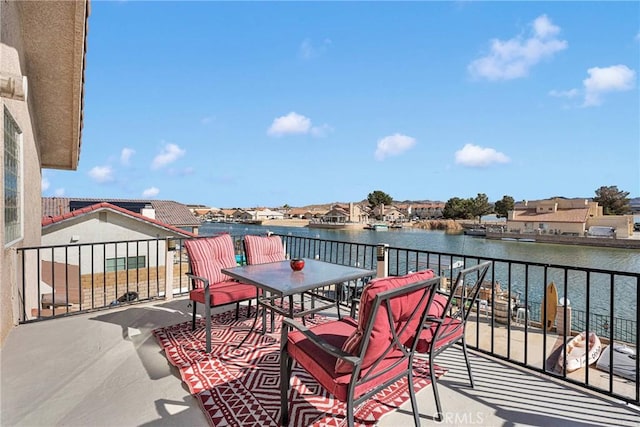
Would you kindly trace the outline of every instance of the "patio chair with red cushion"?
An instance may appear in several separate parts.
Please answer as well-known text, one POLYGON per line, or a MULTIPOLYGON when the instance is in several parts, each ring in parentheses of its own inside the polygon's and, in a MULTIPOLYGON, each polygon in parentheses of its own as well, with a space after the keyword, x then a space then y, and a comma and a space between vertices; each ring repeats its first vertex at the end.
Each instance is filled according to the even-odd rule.
MULTIPOLYGON (((245 235, 243 241, 245 256, 248 265, 257 264, 262 264, 281 261, 285 260, 284 246, 280 237, 275 235, 264 236, 256 235, 245 235)), ((271 332, 275 327, 275 317, 272 311, 271 316, 271 332)), ((266 333, 266 315, 263 311, 263 334, 266 333)))
POLYGON ((466 346, 465 331, 467 319, 475 304, 481 287, 491 263, 488 261, 460 271, 448 294, 442 290, 438 290, 431 306, 429 315, 420 336, 416 349, 418 353, 428 354, 431 381, 437 410, 436 420, 441 420, 442 411, 437 388, 437 378, 434 374, 434 360, 442 352, 456 343, 461 343, 471 386, 473 389, 474 384, 466 346), (468 279, 475 280, 472 285, 464 286, 468 279))
MULTIPOLYGON (((239 308, 239 303, 243 301, 250 301, 258 296, 258 291, 255 286, 239 282, 222 273, 220 269, 233 267, 237 265, 233 243, 230 235, 224 234, 215 237, 186 240, 184 244, 188 254, 190 270, 186 275, 192 280, 192 289, 189 296, 193 304, 192 330, 195 330, 197 303, 205 304, 206 338, 206 347, 208 354, 211 350, 211 307, 216 307, 236 303, 236 318, 238 318, 239 308)), ((248 313, 250 312, 250 303, 248 313)))
POLYGON ((275 235, 268 236, 250 235, 245 235, 243 241, 246 259, 248 264, 261 264, 286 260, 285 259, 284 247, 280 237, 275 235))
POLYGON ((405 276, 374 279, 365 286, 361 297, 359 320, 345 317, 308 328, 291 319, 285 318, 283 322, 281 341, 281 394, 282 426, 289 423, 289 388, 293 362, 308 372, 325 389, 337 399, 346 403, 347 409, 346 419, 349 426, 354 426, 354 409, 378 392, 404 377, 407 381, 414 417, 415 424, 420 425, 413 384, 413 358, 416 342, 415 337, 420 331, 440 279, 430 270, 410 274, 405 276))

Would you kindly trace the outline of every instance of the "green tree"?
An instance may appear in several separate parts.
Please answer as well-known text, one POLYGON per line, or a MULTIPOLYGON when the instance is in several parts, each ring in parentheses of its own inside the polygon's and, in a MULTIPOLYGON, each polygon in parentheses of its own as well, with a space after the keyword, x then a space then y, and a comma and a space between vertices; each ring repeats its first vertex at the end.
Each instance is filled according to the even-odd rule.
POLYGON ((596 195, 593 200, 603 207, 603 213, 606 215, 623 215, 631 212, 628 196, 629 192, 622 191, 618 190, 617 186, 602 186, 595 191, 596 195))
POLYGON ((462 199, 457 197, 453 197, 446 202, 443 211, 443 217, 449 219, 468 219, 472 217, 470 212, 470 199, 462 199))
POLYGON ((386 193, 382 191, 377 190, 368 194, 367 199, 371 207, 373 208, 381 204, 388 205, 392 205, 393 201, 392 197, 386 193))
POLYGON ((478 219, 478 222, 481 222, 481 216, 489 214, 494 210, 489 202, 487 195, 483 193, 478 193, 476 198, 469 199, 468 206, 469 214, 473 217, 478 219))
POLYGON ((502 199, 495 202, 494 209, 498 218, 508 218, 508 212, 514 209, 515 202, 513 197, 506 195, 504 195, 502 199))

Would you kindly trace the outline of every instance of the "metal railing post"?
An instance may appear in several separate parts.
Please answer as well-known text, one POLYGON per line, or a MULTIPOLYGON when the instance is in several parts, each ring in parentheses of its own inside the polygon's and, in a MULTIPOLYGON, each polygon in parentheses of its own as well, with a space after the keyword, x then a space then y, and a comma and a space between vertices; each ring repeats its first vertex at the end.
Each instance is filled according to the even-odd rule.
POLYGON ((376 249, 377 265, 377 277, 387 277, 389 270, 388 256, 389 244, 379 244, 376 249))
POLYGON ((165 241, 165 300, 173 300, 173 277, 174 257, 174 253, 176 249, 176 241, 172 238, 168 237, 165 241))

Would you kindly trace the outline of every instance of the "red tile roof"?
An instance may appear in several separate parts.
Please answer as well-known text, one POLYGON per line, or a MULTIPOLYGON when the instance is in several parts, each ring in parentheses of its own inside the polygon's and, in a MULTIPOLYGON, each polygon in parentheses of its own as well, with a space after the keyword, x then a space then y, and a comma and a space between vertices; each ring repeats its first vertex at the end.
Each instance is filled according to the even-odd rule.
POLYGON ((125 203, 135 203, 151 205, 155 211, 156 219, 163 223, 178 227, 196 227, 200 225, 201 221, 193 215, 186 205, 177 202, 164 200, 124 199, 102 199, 80 198, 54 197, 42 197, 42 217, 63 215, 70 212, 70 202, 86 202, 93 204, 104 202, 117 206, 120 202, 125 203))
POLYGON ((87 214, 105 209, 115 211, 121 214, 132 217, 136 219, 144 221, 182 235, 189 237, 196 237, 196 235, 192 233, 171 225, 165 223, 157 219, 153 219, 106 202, 101 202, 90 206, 65 213, 61 215, 53 216, 44 216, 42 219, 42 228, 73 218, 82 216, 87 214))

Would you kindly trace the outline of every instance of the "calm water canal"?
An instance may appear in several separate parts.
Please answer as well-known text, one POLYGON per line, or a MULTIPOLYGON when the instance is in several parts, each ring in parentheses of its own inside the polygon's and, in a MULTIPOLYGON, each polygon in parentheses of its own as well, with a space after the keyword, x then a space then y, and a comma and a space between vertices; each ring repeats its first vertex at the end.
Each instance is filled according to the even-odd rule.
POLYGON ((199 231, 201 235, 210 235, 225 231, 233 235, 239 235, 255 233, 263 234, 269 231, 279 234, 317 238, 321 239, 370 244, 386 243, 393 247, 451 253, 474 256, 482 256, 520 261, 545 263, 590 268, 598 268, 619 271, 640 272, 640 251, 636 250, 564 245, 491 240, 458 234, 450 234, 439 231, 429 231, 414 229, 391 229, 386 231, 354 230, 345 231, 303 228, 299 227, 257 226, 240 224, 204 223, 199 231))
MULTIPOLYGON (((385 243, 392 247, 486 257, 508 260, 562 265, 572 267, 594 268, 635 273, 640 272, 640 251, 636 250, 521 242, 490 240, 458 234, 451 234, 439 231, 428 231, 408 228, 404 229, 391 229, 387 231, 355 230, 333 230, 271 226, 258 226, 239 224, 204 223, 200 230, 200 235, 210 235, 221 232, 228 232, 233 235, 256 234, 263 234, 269 231, 279 234, 367 244, 385 243)), ((615 316, 635 321, 637 306, 637 286, 633 280, 622 280, 615 283, 615 316)), ((610 307, 608 279, 595 275, 593 280, 590 305, 592 313, 607 315, 610 307)), ((585 309, 585 295, 584 286, 570 286, 567 295, 575 309, 585 309)), ((544 286, 538 285, 529 291, 528 298, 532 301, 541 301, 544 286)), ((511 281, 512 289, 523 292, 523 281, 517 272, 511 281)), ((562 297, 562 276, 559 271, 555 278, 552 271, 547 280, 554 280, 562 297)))

